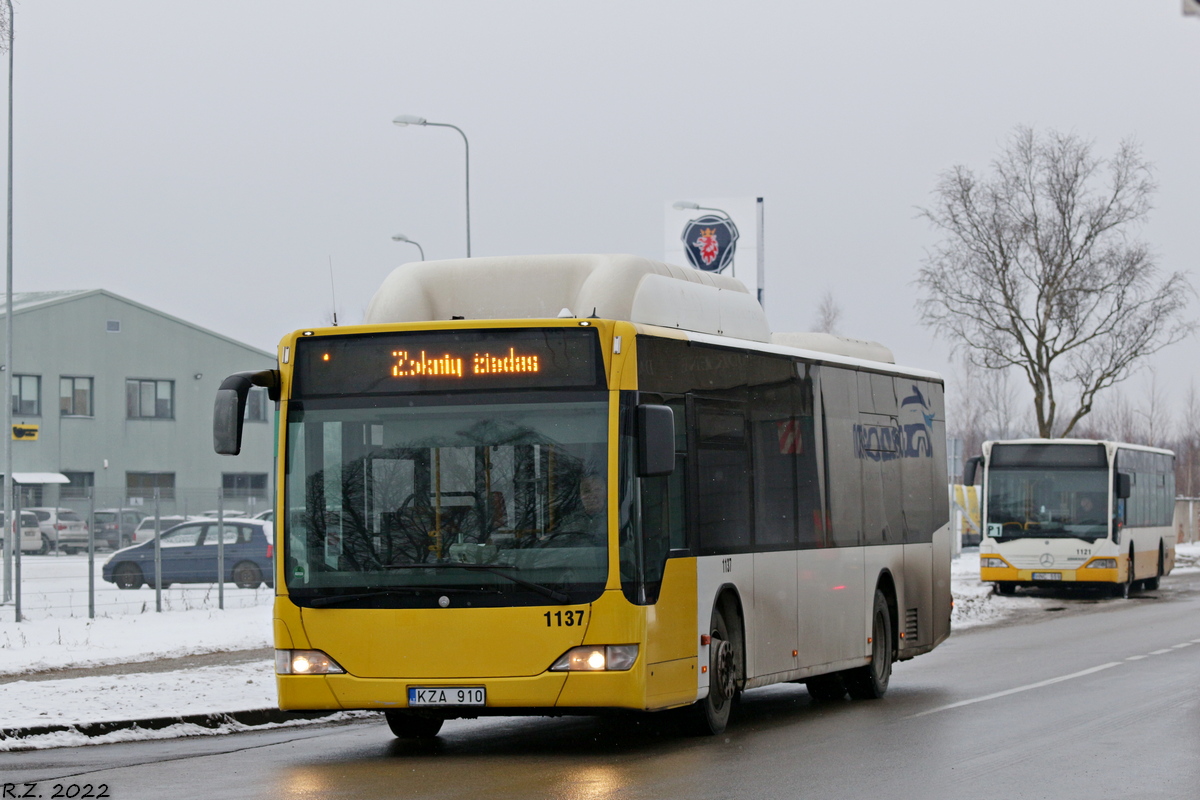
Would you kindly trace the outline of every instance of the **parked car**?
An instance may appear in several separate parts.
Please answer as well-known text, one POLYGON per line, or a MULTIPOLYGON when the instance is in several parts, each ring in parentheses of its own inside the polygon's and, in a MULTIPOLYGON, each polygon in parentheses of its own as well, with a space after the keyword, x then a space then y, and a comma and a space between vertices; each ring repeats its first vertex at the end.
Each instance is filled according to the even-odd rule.
MULTIPOLYGON (((228 509, 223 512, 224 518, 236 518, 247 517, 246 512, 238 510, 228 509)), ((222 512, 215 509, 201 512, 199 516, 206 518, 218 518, 222 512)))
POLYGON ((89 529, 82 516, 72 509, 52 507, 32 507, 28 509, 36 515, 42 533, 46 535, 50 547, 69 554, 87 549, 89 542, 89 529))
MULTIPOLYGON (((131 544, 140 544, 154 539, 155 521, 153 515, 143 518, 134 529, 131 540, 131 544)), ((170 515, 159 517, 159 531, 165 531, 184 522, 201 518, 193 516, 170 515)))
MULTIPOLYGON (((20 515, 21 525, 21 533, 20 544, 22 553, 45 554, 50 550, 50 541, 41 531, 36 514, 30 511, 22 510, 20 515)), ((0 553, 8 542, 6 531, 12 530, 11 526, 0 526, 0 553)), ((0 518, 4 513, 0 511, 0 518)))
MULTIPOLYGON (((212 583, 217 581, 218 561, 217 536, 221 523, 205 519, 185 522, 161 533, 161 579, 163 587, 175 583, 212 583)), ((270 523, 240 519, 224 522, 224 574, 221 580, 235 583, 239 588, 256 588, 265 582, 268 587, 273 587, 273 531, 270 523)), ((155 571, 155 548, 153 540, 115 552, 102 567, 103 579, 123 589, 135 589, 145 584, 153 586, 155 571)))
POLYGON ((274 509, 269 509, 253 515, 252 519, 263 520, 269 522, 273 522, 274 516, 274 509))
POLYGON ((103 540, 112 549, 118 549, 128 546, 133 543, 133 533, 145 515, 139 511, 127 508, 123 509, 95 509, 93 516, 96 534, 95 538, 98 545, 103 540))

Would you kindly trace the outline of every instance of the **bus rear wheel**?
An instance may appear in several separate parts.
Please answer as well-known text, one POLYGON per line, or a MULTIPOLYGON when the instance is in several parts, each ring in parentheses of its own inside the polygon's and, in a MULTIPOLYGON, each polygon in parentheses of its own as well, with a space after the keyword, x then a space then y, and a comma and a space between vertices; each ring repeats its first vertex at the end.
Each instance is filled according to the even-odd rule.
POLYGON ((1151 578, 1144 579, 1142 583, 1145 590, 1159 590, 1161 578, 1164 574, 1165 560, 1163 547, 1160 541, 1158 555, 1157 570, 1155 576, 1151 578))
POLYGON ((882 698, 887 691, 891 675, 894 649, 890 608, 882 591, 876 589, 872 617, 872 659, 870 664, 844 671, 843 675, 847 690, 852 698, 857 700, 882 698))
POLYGON ((387 723, 394 736, 401 739, 430 739, 436 737, 445 721, 441 718, 423 715, 408 711, 397 710, 384 712, 387 723))
POLYGON ((710 624, 709 667, 709 690, 707 696, 686 710, 685 728, 698 735, 717 735, 723 732, 727 726, 738 691, 739 666, 741 662, 739 647, 740 638, 732 628, 736 621, 726 621, 725 611, 719 606, 713 610, 710 624))

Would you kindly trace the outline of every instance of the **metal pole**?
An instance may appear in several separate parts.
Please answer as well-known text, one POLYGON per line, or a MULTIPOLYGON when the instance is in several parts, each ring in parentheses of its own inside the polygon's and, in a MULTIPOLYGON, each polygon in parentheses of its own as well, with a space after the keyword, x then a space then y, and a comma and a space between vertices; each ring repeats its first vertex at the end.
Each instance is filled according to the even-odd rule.
MULTIPOLYGON (((15 621, 22 622, 21 577, 21 549, 18 543, 15 554, 15 574, 14 587, 15 621)), ((14 497, 9 499, 12 503, 18 524, 18 537, 19 539, 20 513, 20 498, 19 493, 14 497)))
POLYGON ((162 612, 161 552, 161 544, 160 489, 156 487, 154 491, 154 526, 155 536, 154 553, 155 571, 154 580, 156 600, 156 612, 162 612))
POLYGON ((225 573, 224 550, 224 494, 223 487, 218 490, 218 528, 217 551, 217 565, 218 597, 219 609, 224 610, 224 593, 225 573))
POLYGON ((452 124, 444 123, 426 122, 421 124, 431 126, 452 128, 458 132, 464 140, 465 152, 466 176, 466 254, 469 259, 471 256, 470 202, 469 163, 469 143, 465 134, 461 129, 452 124))
MULTIPOLYGON (((6 335, 4 371, 4 431, 3 438, 4 460, 4 488, 5 520, 12 520, 14 482, 12 478, 12 406, 13 322, 13 91, 13 33, 15 17, 11 0, 6 0, 8 16, 8 40, 9 68, 8 72, 7 203, 6 290, 6 335)), ((4 602, 12 598, 13 568, 13 556, 10 548, 4 548, 4 602)), ((20 552, 19 535, 20 525, 18 517, 18 542, 15 549, 18 561, 20 552)), ((19 622, 20 614, 18 609, 17 616, 19 622)))
MULTIPOLYGON (((94 570, 95 542, 95 516, 94 487, 88 489, 89 503, 88 520, 89 532, 88 555, 88 614, 90 620, 95 618, 95 574, 94 570)), ((119 544, 121 513, 118 511, 118 546, 119 544)))

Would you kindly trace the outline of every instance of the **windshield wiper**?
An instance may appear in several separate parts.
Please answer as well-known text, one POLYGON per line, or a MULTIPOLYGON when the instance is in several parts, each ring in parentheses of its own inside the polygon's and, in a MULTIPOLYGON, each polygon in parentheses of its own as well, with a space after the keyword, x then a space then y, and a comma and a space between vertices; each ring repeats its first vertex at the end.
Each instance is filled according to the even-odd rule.
MULTIPOLYGON (((453 562, 442 562, 440 563, 413 563, 390 565, 386 565, 384 569, 426 569, 449 568, 464 569, 472 571, 484 571, 507 579, 520 586, 531 590, 561 604, 571 603, 570 596, 546 586, 532 582, 510 574, 490 565, 453 562)), ((517 569, 516 566, 509 569, 517 569)))

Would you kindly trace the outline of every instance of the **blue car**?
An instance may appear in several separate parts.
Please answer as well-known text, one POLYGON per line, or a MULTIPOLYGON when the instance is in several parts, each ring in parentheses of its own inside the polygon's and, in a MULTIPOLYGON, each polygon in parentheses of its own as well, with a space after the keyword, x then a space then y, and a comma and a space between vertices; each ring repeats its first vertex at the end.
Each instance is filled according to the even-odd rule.
MULTIPOLYGON (((175 583, 213 583, 217 581, 218 559, 218 520, 185 521, 161 534, 162 587, 175 583)), ((224 581, 234 583, 240 588, 256 588, 265 582, 268 587, 273 587, 273 530, 270 522, 240 519, 224 521, 224 581)), ((102 572, 103 579, 123 589, 136 589, 145 584, 154 585, 155 542, 151 541, 115 552, 104 565, 102 572)))

